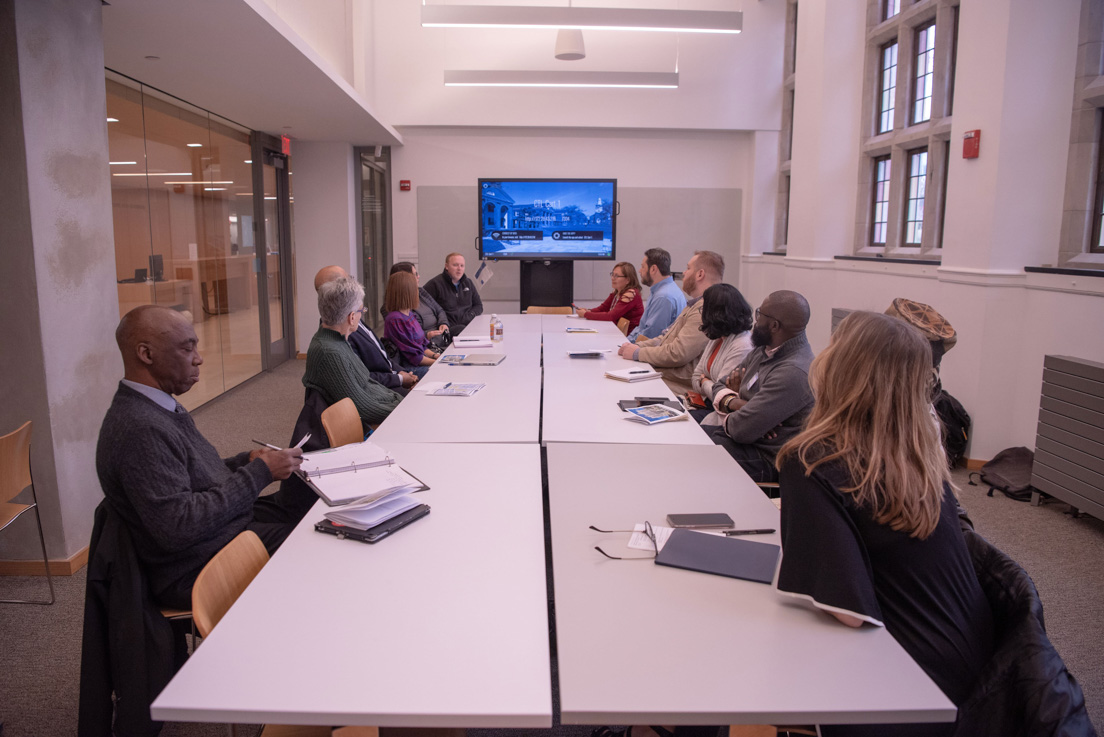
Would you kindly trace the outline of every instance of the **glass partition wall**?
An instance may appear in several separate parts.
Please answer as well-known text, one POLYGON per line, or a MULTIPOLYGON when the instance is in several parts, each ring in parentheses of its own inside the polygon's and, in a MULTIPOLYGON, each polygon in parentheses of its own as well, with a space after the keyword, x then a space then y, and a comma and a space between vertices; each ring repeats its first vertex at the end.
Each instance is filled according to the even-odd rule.
MULTIPOLYGON (((194 324, 204 362, 199 383, 179 399, 189 410, 262 371, 261 305, 259 301, 254 216, 253 171, 249 131, 219 117, 110 72, 107 77, 107 112, 119 306, 121 315, 141 304, 161 304, 180 311, 194 324)), ((283 318, 279 307, 272 321, 277 332, 283 318)))

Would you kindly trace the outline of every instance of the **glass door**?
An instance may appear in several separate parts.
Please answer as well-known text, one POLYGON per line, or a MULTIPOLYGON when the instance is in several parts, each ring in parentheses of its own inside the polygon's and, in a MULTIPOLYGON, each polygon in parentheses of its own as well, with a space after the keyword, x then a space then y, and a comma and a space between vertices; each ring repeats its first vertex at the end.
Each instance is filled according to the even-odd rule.
POLYGON ((363 318, 378 332, 382 332, 382 318, 379 309, 382 303, 392 257, 390 208, 388 194, 390 190, 390 147, 375 147, 371 148, 356 148, 355 153, 360 175, 357 181, 357 192, 360 205, 357 215, 361 237, 359 246, 361 271, 365 292, 365 305, 369 308, 363 318))
POLYGON ((254 168, 254 191, 263 193, 261 197, 254 197, 257 244, 254 266, 263 339, 265 347, 266 369, 271 369, 291 357, 294 343, 291 275, 294 269, 292 265, 290 163, 289 157, 272 149, 259 134, 254 136, 254 160, 261 160, 261 166, 254 168))

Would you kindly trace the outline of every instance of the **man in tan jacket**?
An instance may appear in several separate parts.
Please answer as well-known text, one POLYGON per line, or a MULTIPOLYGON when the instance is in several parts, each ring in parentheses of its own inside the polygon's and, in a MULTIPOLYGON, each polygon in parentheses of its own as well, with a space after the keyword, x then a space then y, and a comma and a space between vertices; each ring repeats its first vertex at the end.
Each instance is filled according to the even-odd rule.
POLYGON ((639 337, 635 343, 624 343, 619 350, 620 356, 627 359, 649 363, 661 373, 663 379, 670 389, 677 394, 684 394, 692 389, 691 382, 693 370, 708 341, 701 328, 702 296, 706 289, 722 281, 724 270, 724 258, 717 253, 703 250, 695 252, 688 262, 683 276, 682 289, 688 295, 687 306, 675 320, 669 328, 656 338, 639 337))

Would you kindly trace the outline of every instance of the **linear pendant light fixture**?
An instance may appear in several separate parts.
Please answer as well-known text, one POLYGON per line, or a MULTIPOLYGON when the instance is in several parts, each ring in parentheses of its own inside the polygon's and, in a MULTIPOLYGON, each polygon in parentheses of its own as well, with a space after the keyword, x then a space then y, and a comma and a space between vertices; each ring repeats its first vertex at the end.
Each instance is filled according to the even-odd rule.
POLYGON ((601 87, 671 89, 678 89, 678 73, 650 72, 559 71, 483 70, 444 70, 444 86, 536 87, 601 87))
POLYGON ((507 6, 422 4, 422 27, 537 28, 562 28, 586 30, 657 31, 708 33, 740 33, 742 29, 742 11, 694 11, 690 10, 541 6, 507 6))

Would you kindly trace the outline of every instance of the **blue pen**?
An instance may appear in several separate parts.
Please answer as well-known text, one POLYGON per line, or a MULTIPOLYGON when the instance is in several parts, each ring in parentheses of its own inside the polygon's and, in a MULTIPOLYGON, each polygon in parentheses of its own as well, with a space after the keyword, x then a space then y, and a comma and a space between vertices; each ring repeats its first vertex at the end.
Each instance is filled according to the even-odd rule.
POLYGON ((451 386, 452 382, 448 382, 442 388, 448 388, 451 386))

